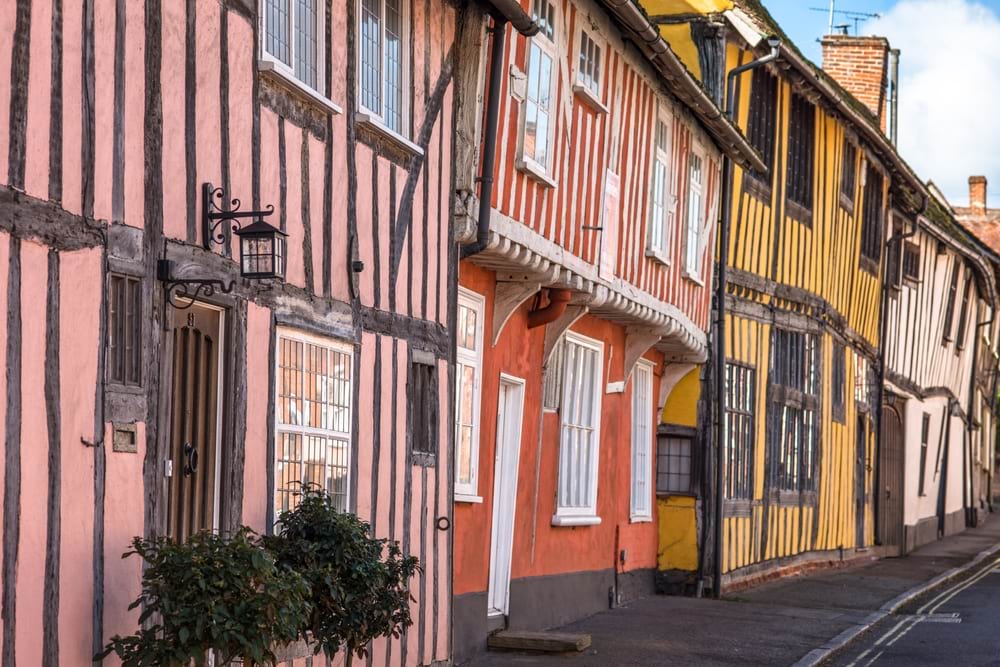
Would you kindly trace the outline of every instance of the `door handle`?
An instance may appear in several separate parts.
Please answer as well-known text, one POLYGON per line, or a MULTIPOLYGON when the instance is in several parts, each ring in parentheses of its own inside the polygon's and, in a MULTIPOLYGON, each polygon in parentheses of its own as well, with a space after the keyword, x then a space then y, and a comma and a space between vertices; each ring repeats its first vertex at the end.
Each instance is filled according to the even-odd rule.
POLYGON ((197 449, 188 442, 184 445, 185 462, 184 475, 189 476, 197 472, 199 458, 197 449))

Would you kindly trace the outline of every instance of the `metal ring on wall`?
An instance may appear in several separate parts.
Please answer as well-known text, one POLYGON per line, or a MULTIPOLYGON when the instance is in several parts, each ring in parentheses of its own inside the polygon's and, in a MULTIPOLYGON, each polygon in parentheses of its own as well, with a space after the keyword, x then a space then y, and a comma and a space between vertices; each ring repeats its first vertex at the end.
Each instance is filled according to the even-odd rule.
POLYGON ((449 530, 451 526, 451 520, 446 516, 439 516, 436 521, 436 525, 438 530, 445 531, 449 530))

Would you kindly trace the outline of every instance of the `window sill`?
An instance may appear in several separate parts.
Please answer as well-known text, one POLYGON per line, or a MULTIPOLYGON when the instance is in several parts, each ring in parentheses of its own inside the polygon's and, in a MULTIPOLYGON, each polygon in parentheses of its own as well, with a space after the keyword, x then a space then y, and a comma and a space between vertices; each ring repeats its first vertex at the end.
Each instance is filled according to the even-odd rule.
POLYGON ((811 228, 813 218, 812 211, 804 206, 790 199, 786 199, 786 212, 787 216, 811 228))
POLYGON ((421 467, 436 467, 436 454, 428 452, 411 451, 410 458, 411 465, 421 467))
POLYGON ((598 96, 588 87, 578 83, 573 85, 572 89, 577 96, 579 96, 584 103, 598 113, 606 115, 609 111, 608 107, 602 103, 598 96))
POLYGON ((772 190, 770 183, 760 180, 749 172, 744 172, 743 185, 743 190, 766 205, 770 205, 772 190))
POLYGON ((408 157, 416 157, 424 155, 424 150, 418 145, 412 142, 402 135, 387 127, 376 117, 366 112, 359 111, 355 115, 355 119, 358 125, 388 142, 394 148, 403 153, 408 157))
POLYGON ((671 261, 664 252, 647 248, 645 252, 646 257, 666 266, 671 266, 671 261))
POLYGON ((334 114, 343 114, 342 109, 328 98, 314 89, 278 68, 274 61, 262 59, 257 61, 259 71, 278 80, 293 91, 320 105, 326 110, 334 114))
POLYGON ((705 284, 703 279, 696 274, 688 272, 687 270, 682 270, 682 276, 684 279, 694 283, 704 288, 705 284))
POLYGON ((791 507, 800 505, 817 505, 817 491, 807 490, 800 491, 779 490, 775 491, 771 491, 771 501, 781 507, 791 507))
POLYGON ((598 525, 602 522, 599 516, 563 515, 557 514, 552 517, 551 525, 559 527, 589 526, 598 525))
POLYGON ((732 499, 726 499, 723 504, 724 513, 726 517, 737 518, 746 518, 752 516, 752 501, 745 498, 736 498, 732 499))
POLYGON ((878 262, 862 255, 859 258, 859 267, 874 277, 878 277, 878 262))
POLYGON ((454 496, 454 503, 460 503, 479 504, 483 503, 483 498, 477 495, 465 494, 456 492, 454 496))
POLYGON ((630 516, 630 523, 634 524, 641 523, 651 523, 652 519, 651 515, 638 515, 634 516, 630 516))
POLYGON ((516 162, 516 166, 520 171, 524 172, 530 177, 544 185, 553 189, 557 187, 557 182, 547 174, 545 169, 529 158, 526 159, 520 158, 516 162))
POLYGON ((106 381, 106 389, 117 393, 138 395, 145 396, 147 392, 145 388, 141 385, 129 384, 120 383, 110 379, 106 381))

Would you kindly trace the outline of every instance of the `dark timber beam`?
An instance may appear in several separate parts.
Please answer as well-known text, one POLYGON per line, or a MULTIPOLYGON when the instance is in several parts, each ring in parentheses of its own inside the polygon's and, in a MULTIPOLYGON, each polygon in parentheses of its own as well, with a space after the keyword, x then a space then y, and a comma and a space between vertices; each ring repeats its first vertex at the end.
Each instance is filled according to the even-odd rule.
POLYGON ((71 251, 103 245, 108 225, 67 212, 57 204, 32 197, 5 185, 0 185, 0 229, 20 238, 35 240, 56 250, 71 251))

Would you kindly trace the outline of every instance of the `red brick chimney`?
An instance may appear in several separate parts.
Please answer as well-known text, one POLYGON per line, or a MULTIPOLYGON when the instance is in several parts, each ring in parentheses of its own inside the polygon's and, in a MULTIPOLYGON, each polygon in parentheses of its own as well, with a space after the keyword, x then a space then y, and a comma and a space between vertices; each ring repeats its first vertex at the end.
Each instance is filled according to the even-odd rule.
POLYGON ((973 214, 984 215, 987 209, 987 180, 985 176, 978 175, 969 177, 969 206, 973 214))
POLYGON ((823 53, 823 68, 826 73, 872 111, 879 119, 881 128, 885 133, 887 125, 885 109, 885 95, 887 80, 887 63, 889 51, 889 42, 885 37, 866 36, 826 35, 821 41, 823 53))

